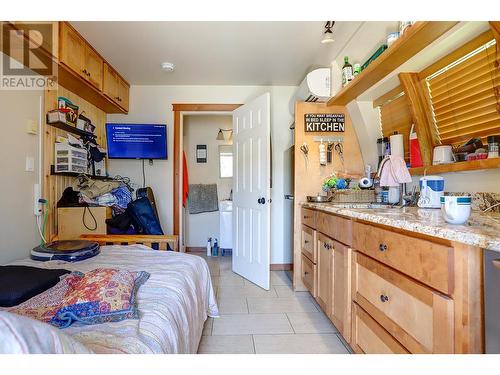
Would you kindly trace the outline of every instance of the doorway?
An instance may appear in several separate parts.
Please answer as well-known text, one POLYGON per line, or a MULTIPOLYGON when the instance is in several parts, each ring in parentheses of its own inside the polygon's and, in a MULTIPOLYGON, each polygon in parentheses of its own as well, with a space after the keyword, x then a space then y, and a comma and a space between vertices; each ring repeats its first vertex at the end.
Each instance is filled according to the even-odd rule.
MULTIPOLYGON (((190 122, 188 115, 201 114, 224 115, 230 113, 232 117, 232 123, 234 163, 233 172, 233 187, 234 199, 231 203, 232 212, 232 270, 244 278, 269 291, 270 283, 270 238, 271 168, 270 120, 271 116, 270 93, 265 93, 242 105, 174 104, 174 190, 174 233, 179 235, 182 251, 186 250, 185 228, 183 228, 183 203, 187 201, 185 192, 188 192, 188 204, 190 213, 198 211, 198 207, 191 207, 193 197, 205 213, 219 211, 218 196, 209 186, 190 185, 186 190, 187 183, 183 178, 184 173, 183 162, 183 136, 185 123, 190 122), (200 196, 211 196, 207 199, 200 196)), ((207 161, 208 144, 202 143, 196 146, 195 157, 203 162, 207 161)), ((227 161, 229 150, 221 148, 218 155, 218 171, 221 176, 221 171, 228 168, 222 166, 223 159, 227 161)), ((226 140, 223 134, 217 134, 216 139, 226 140)), ((222 128, 218 128, 218 133, 224 133, 222 128)), ((202 139, 206 143, 207 136, 202 139)))
MULTIPOLYGON (((231 115, 233 111, 241 106, 241 104, 172 104, 174 115, 174 150, 173 187, 173 233, 180 236, 180 243, 182 243, 182 233, 181 228, 182 224, 181 215, 183 205, 181 197, 182 187, 182 150, 183 116, 196 113, 206 113, 231 115)), ((185 250, 183 247, 180 247, 181 252, 185 250)))
MULTIPOLYGON (((232 197, 233 175, 232 124, 232 114, 226 114, 198 112, 183 115, 182 147, 186 160, 183 170, 183 180, 187 178, 189 185, 189 199, 183 202, 181 227, 183 233, 181 246, 188 252, 206 252, 207 240, 211 239, 212 244, 217 243, 222 253, 232 248, 232 197)), ((187 187, 187 184, 183 189, 183 196, 187 187)))

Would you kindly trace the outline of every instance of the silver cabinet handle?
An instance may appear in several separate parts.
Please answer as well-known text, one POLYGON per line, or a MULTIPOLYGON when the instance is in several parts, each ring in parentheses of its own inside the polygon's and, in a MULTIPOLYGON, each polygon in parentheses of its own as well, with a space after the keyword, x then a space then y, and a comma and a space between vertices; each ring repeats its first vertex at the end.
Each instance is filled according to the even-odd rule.
POLYGON ((380 297, 381 302, 384 303, 388 301, 389 301, 389 297, 387 295, 381 294, 380 297))

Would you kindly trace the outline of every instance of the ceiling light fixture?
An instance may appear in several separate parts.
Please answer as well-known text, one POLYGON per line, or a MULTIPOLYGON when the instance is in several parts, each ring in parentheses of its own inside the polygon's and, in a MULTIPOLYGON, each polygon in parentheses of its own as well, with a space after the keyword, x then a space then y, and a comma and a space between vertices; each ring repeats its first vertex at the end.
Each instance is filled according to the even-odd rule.
POLYGON ((331 29, 334 26, 335 22, 335 21, 327 21, 325 25, 325 30, 323 35, 323 39, 321 41, 322 44, 334 43, 333 33, 331 29))
POLYGON ((175 65, 173 63, 169 62, 165 62, 161 63, 161 69, 164 71, 170 72, 174 71, 175 67, 175 65))

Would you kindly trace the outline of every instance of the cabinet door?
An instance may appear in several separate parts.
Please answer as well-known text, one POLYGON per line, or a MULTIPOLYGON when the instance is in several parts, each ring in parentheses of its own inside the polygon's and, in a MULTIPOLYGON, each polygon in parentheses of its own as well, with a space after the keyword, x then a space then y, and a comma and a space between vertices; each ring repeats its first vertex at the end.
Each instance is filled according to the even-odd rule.
POLYGON ((333 269, 333 251, 334 245, 333 240, 318 232, 317 239, 317 292, 316 299, 318 303, 327 316, 331 316, 331 302, 333 283, 332 271, 333 269))
POLYGON ((122 79, 118 76, 118 96, 117 94, 118 100, 117 98, 118 103, 122 108, 128 112, 129 106, 129 87, 127 83, 122 79))
POLYGON ((118 94, 118 76, 116 72, 106 63, 104 63, 103 86, 103 91, 105 95, 113 101, 117 102, 118 94))
POLYGON ((85 59, 85 72, 87 80, 94 86, 98 89, 102 91, 103 79, 103 61, 101 57, 91 48, 87 44, 86 48, 85 59))
POLYGON ((85 42, 69 25, 62 21, 61 26, 60 37, 60 61, 63 63, 79 75, 87 79, 87 76, 84 71, 85 57, 85 42))
POLYGON ((348 343, 350 341, 351 329, 351 256, 352 250, 348 247, 334 240, 333 261, 333 272, 332 305, 331 320, 348 343))

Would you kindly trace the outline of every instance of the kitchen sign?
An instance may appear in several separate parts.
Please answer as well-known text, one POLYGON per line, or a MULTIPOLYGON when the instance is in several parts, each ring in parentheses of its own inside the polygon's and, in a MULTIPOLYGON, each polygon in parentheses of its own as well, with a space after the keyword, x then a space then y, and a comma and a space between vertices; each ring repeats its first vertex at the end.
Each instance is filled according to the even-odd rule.
POLYGON ((305 114, 305 133, 314 132, 331 132, 329 133, 344 132, 345 130, 345 114, 325 114, 322 113, 318 114, 305 114))

